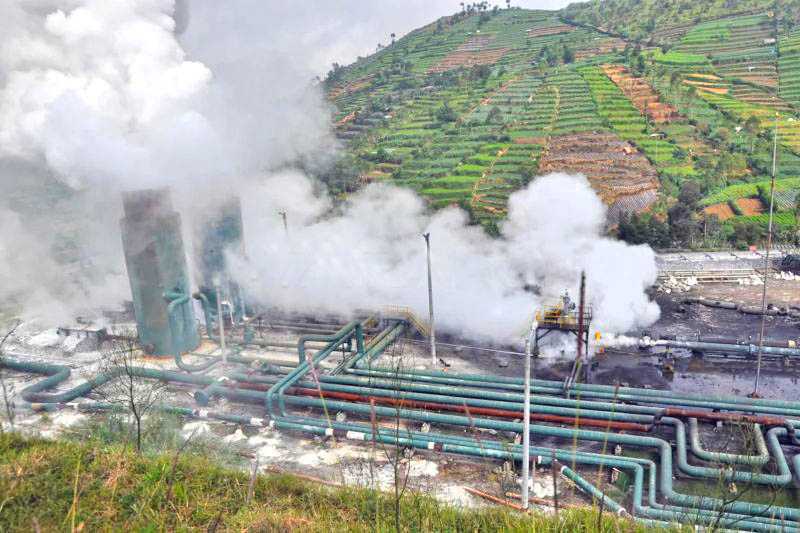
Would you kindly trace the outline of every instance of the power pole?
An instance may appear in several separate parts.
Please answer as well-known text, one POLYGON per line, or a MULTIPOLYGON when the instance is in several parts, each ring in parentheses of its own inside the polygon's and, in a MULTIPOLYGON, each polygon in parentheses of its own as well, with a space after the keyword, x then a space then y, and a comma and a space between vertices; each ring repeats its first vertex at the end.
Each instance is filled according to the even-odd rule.
POLYGON ((427 260, 427 274, 428 296, 429 309, 430 339, 431 362, 434 367, 437 363, 434 316, 432 281, 431 260, 430 233, 425 233, 423 236, 426 242, 427 260))
POLYGON ((282 218, 284 229, 286 236, 288 236, 288 231, 287 212, 285 211, 279 211, 278 213, 282 218))
POLYGON ((218 320, 218 324, 220 341, 220 345, 222 360, 224 364, 227 364, 227 353, 225 340, 224 319, 222 312, 222 307, 220 282, 217 278, 215 282, 216 299, 218 320))
POLYGON ((586 274, 583 270, 581 273, 578 316, 578 333, 577 356, 585 366, 586 383, 590 382, 590 368, 588 352, 588 331, 585 331, 585 312, 586 274), (586 334, 586 339, 583 338, 586 334))
POLYGON ((531 322, 530 329, 525 343, 524 382, 523 426, 522 445, 522 473, 521 502, 523 509, 528 509, 529 505, 530 450, 530 400, 532 356, 532 348, 533 338, 536 333, 538 325, 536 318, 534 317, 531 322))
POLYGON ((773 232, 774 197, 777 166, 777 147, 779 116, 776 111, 774 130, 772 166, 772 171, 770 185, 770 199, 767 244, 763 276, 762 305, 762 313, 757 358, 757 364, 756 375, 753 394, 749 395, 754 398, 760 396, 758 394, 762 361, 764 339, 766 320, 767 294, 767 290, 770 262, 770 254, 772 242, 773 232))

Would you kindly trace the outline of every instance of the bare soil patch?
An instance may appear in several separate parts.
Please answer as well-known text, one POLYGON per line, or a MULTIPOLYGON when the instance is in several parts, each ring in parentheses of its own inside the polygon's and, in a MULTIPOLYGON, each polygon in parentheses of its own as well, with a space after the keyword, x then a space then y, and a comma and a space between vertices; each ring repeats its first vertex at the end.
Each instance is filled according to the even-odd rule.
POLYGON ((647 158, 633 146, 612 133, 583 133, 552 137, 540 160, 540 172, 558 172, 577 173, 585 175, 605 203, 610 206, 609 217, 612 222, 617 222, 621 215, 646 210, 656 199, 659 184, 656 171, 647 158))

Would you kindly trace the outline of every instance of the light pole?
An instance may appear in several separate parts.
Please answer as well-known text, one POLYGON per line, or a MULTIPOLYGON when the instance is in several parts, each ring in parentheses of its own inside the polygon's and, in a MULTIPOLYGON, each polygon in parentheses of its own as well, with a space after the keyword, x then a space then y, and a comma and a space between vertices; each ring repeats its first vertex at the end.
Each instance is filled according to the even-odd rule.
POLYGON ((427 274, 428 296, 429 309, 430 339, 430 343, 431 361, 434 366, 437 364, 434 315, 432 282, 431 261, 430 233, 425 233, 423 236, 426 242, 427 262, 427 274))
POLYGON ((285 233, 288 237, 288 231, 287 212, 285 211, 279 211, 278 213, 282 218, 285 233))
POLYGON ((539 324, 534 316, 531 322, 530 330, 525 343, 524 380, 524 389, 522 451, 522 473, 521 502, 523 509, 528 509, 529 505, 530 451, 530 397, 531 377, 532 339, 539 324))
POLYGON ((225 338, 224 319, 222 312, 222 304, 221 297, 222 299, 221 283, 218 277, 215 281, 214 279, 216 300, 218 323, 220 342, 221 355, 223 364, 227 364, 227 354, 225 338))
POLYGON ((759 389, 766 322, 767 299, 767 288, 770 264, 770 253, 772 244, 773 232, 774 202, 775 184, 777 169, 777 151, 778 135, 779 115, 776 111, 775 119, 773 143, 772 164, 772 173, 770 183, 770 197, 768 227, 767 243, 763 276, 761 319, 760 331, 757 356, 757 365, 754 389, 750 396, 754 398, 759 398, 759 389))

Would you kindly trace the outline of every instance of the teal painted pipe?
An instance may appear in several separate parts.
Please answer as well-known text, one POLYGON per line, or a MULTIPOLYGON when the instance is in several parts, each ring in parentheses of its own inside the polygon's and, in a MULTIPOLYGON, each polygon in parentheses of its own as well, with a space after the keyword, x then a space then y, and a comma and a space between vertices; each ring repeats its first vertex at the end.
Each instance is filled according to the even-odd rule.
MULTIPOLYGON (((4 357, 0 361, 0 368, 7 368, 17 371, 48 375, 49 377, 33 384, 20 391, 20 396, 26 401, 32 403, 67 403, 86 395, 96 388, 125 373, 127 369, 117 368, 97 375, 71 389, 58 393, 44 393, 43 391, 54 387, 69 378, 71 371, 66 366, 16 361, 4 357)), ((214 379, 206 376, 194 376, 172 371, 166 371, 144 367, 130 367, 132 374, 138 377, 200 385, 209 385, 214 379)))
MULTIPOLYGON (((183 374, 175 373, 175 375, 183 380, 192 381, 199 379, 200 380, 209 380, 210 378, 191 376, 187 376, 183 374)), ((596 432, 589 432, 581 431, 585 437, 587 434, 596 436, 599 434, 596 432)), ((606 435, 604 433, 600 433, 598 438, 602 438, 606 435)), ((671 460, 671 452, 667 455, 671 460)), ((483 443, 484 447, 487 443, 483 443)), ((556 427, 551 429, 557 429, 556 427)), ((596 441, 598 437, 595 437, 596 441)), ((156 372, 161 372, 160 370, 156 372)), ((645 437, 644 439, 649 439, 645 437)), ((394 411, 393 409, 390 411, 394 411)), ((707 498, 704 500, 708 500, 707 498)), ((670 482, 671 485, 671 479, 670 482)))
POLYGON ((270 388, 266 395, 265 400, 267 409, 270 414, 274 416, 273 403, 273 399, 277 396, 281 414, 286 414, 284 398, 284 391, 298 381, 322 361, 329 356, 344 339, 353 336, 360 337, 361 341, 357 341, 357 345, 363 347, 363 332, 362 325, 357 319, 349 323, 339 330, 329 345, 320 351, 310 360, 305 360, 300 364, 280 381, 270 388))
POLYGON ((604 508, 608 509, 619 516, 624 516, 628 515, 626 509, 619 504, 575 472, 565 465, 560 468, 560 473, 572 481, 583 491, 590 495, 593 501, 597 499, 604 508))
POLYGON ((754 455, 748 455, 717 452, 713 452, 703 449, 700 440, 698 422, 696 418, 689 418, 689 438, 692 453, 698 458, 711 463, 719 463, 743 465, 763 466, 770 460, 770 455, 759 424, 754 424, 752 428, 747 429, 753 433, 755 444, 758 454, 754 455))
POLYGON ((202 292, 198 291, 193 294, 193 298, 197 299, 201 303, 201 307, 203 311, 206 328, 206 334, 211 337, 215 328, 213 314, 211 310, 210 303, 207 296, 202 292))
MULTIPOLYGON (((511 392, 500 392, 492 390, 476 388, 476 384, 469 387, 461 387, 437 385, 400 380, 394 381, 383 379, 370 379, 353 376, 337 376, 325 375, 320 377, 321 382, 358 386, 366 386, 385 389, 427 393, 450 396, 456 396, 496 400, 503 402, 522 403, 524 395, 511 392)), ((583 408, 649 415, 657 418, 664 414, 664 408, 633 405, 624 403, 594 402, 596 401, 570 399, 537 395, 532 395, 532 403, 539 405, 552 405, 579 409, 583 408)))
MULTIPOLYGON (((226 343, 231 347, 237 344, 264 347, 279 347, 297 349, 297 343, 269 342, 264 342, 253 339, 251 334, 252 332, 246 324, 243 338, 229 337, 226 332, 226 343)), ((192 297, 201 302, 201 306, 204 316, 206 335, 209 339, 219 343, 219 335, 214 333, 217 327, 215 324, 212 308, 208 298, 203 292, 195 292, 192 297)), ((241 352, 241 347, 237 349, 241 352)))
POLYGON ((338 375, 345 371, 349 371, 366 353, 367 351, 371 351, 390 333, 393 328, 391 327, 384 328, 367 343, 364 347, 364 352, 357 352, 355 356, 341 362, 334 370, 329 373, 332 375, 338 375))
MULTIPOLYGON (((179 345, 175 344, 173 347, 174 359, 176 364, 180 369, 190 373, 195 372, 200 372, 209 369, 221 360, 215 356, 202 363, 195 365, 189 365, 183 361, 179 345)), ((187 304, 190 300, 189 296, 182 293, 174 292, 164 294, 165 299, 170 302, 168 306, 168 313, 170 329, 176 332, 176 320, 175 316, 176 310, 180 308, 179 306, 187 304)), ((173 333, 173 338, 177 335, 173 333)))
POLYGON ((49 395, 39 395, 43 391, 55 387, 69 378, 71 374, 70 368, 66 366, 41 363, 18 361, 5 357, 0 357, 0 368, 7 368, 19 372, 32 373, 49 376, 46 378, 36 382, 25 388, 20 391, 20 395, 26 402, 41 402, 43 398, 49 397, 49 395))
MULTIPOLYGON (((341 329, 335 333, 328 335, 320 335, 316 334, 300 336, 297 343, 298 355, 298 364, 303 364, 306 360, 306 343, 311 341, 326 342, 334 342, 342 339, 342 331, 341 329)), ((356 335, 356 353, 360 354, 364 353, 364 339, 363 334, 356 335)))
MULTIPOLYGON (((800 405, 796 402, 789 402, 777 401, 786 405, 786 407, 764 406, 735 398, 727 398, 728 401, 706 400, 691 396, 687 398, 663 396, 654 397, 649 395, 630 394, 622 392, 624 388, 620 387, 620 392, 615 394, 612 387, 610 392, 580 391, 573 388, 572 393, 580 399, 602 399, 621 402, 637 402, 667 406, 698 407, 710 410, 722 410, 758 414, 768 414, 789 417, 800 417, 800 405)), ((383 378, 393 378, 399 381, 410 381, 432 383, 446 383, 454 385, 479 386, 479 380, 464 380, 445 374, 441 377, 427 376, 420 376, 417 372, 400 374, 390 369, 375 369, 367 370, 353 369, 353 374, 383 378)), ((536 394, 544 394, 563 395, 563 387, 540 386, 534 385, 531 390, 536 394)), ((482 385, 488 388, 498 388, 518 391, 522 389, 521 385, 498 384, 487 382, 482 385)), ((654 392, 649 389, 631 389, 635 391, 654 392)))
MULTIPOLYGON (((514 411, 521 411, 522 403, 478 399, 459 397, 455 395, 440 395, 409 392, 363 386, 353 386, 332 384, 322 380, 320 386, 323 391, 343 392, 364 395, 385 397, 403 400, 413 400, 453 405, 464 405, 478 407, 484 407, 514 411)), ((604 420, 634 422, 644 424, 654 424, 654 416, 615 412, 611 410, 595 410, 579 408, 579 409, 541 405, 535 403, 530 406, 533 413, 561 415, 563 416, 592 418, 604 420)), ((313 386, 309 383, 301 383, 300 385, 306 387, 313 386)))
MULTIPOLYGON (((671 512, 652 511, 642 505, 643 483, 643 475, 642 464, 650 465, 651 500, 655 503, 655 464, 650 460, 619 457, 583 452, 578 452, 531 447, 531 453, 541 465, 547 465, 553 454, 560 460, 582 464, 612 466, 635 471, 634 505, 638 513, 686 523, 687 509, 673 506, 658 506, 671 512)), ((433 443, 441 443, 440 450, 445 452, 501 459, 522 459, 521 446, 447 435, 423 433, 406 430, 396 431, 378 428, 378 433, 374 437, 376 441, 397 446, 402 445, 431 450, 433 443)), ((367 441, 373 441, 373 427, 361 424, 328 422, 316 419, 281 417, 277 422, 277 428, 302 431, 317 430, 318 434, 326 434, 334 429, 348 430, 350 438, 367 441), (288 421, 288 425, 284 425, 281 421, 288 421)), ((732 524, 736 523, 756 531, 777 531, 776 527, 786 526, 777 520, 761 517, 751 517, 744 515, 726 512, 694 510, 705 524, 713 524, 721 518, 732 524)), ((715 501, 718 509, 726 502, 709 498, 704 498, 709 502, 715 501)), ((787 533, 793 529, 782 529, 787 533)))
MULTIPOLYGON (((498 376, 475 374, 462 374, 438 371, 418 370, 413 370, 403 373, 403 378, 419 380, 431 380, 439 378, 444 378, 455 384, 467 381, 477 382, 484 386, 490 386, 494 388, 510 388, 514 390, 522 390, 523 383, 522 379, 498 376)), ((663 398, 671 400, 680 400, 699 401, 698 396, 656 389, 644 389, 593 384, 577 383, 571 387, 571 393, 605 393, 604 398, 613 398, 615 393, 621 398, 623 395, 654 398, 663 398)), ((710 396, 702 399, 702 403, 709 404, 715 403, 740 405, 744 408, 763 407, 773 407, 789 409, 800 411, 800 403, 794 401, 710 396)), ((563 391, 563 383, 558 381, 534 379, 531 385, 545 389, 558 390, 563 391)), ((391 376, 396 376, 397 372, 390 368, 373 368, 362 373, 376 375, 382 373, 391 376)))
MULTIPOLYGON (((456 447, 444 447, 443 451, 488 457, 503 458, 521 458, 521 452, 512 452, 518 449, 520 445, 511 445, 489 441, 473 441, 472 449, 468 446, 463 448, 464 442, 462 438, 451 436, 445 436, 422 433, 410 432, 403 430, 400 434, 404 435, 412 433, 425 443, 425 438, 429 441, 456 443, 456 447), (492 448, 491 452, 484 451, 492 448)), ((746 515, 725 512, 721 516, 732 524, 746 525, 752 530, 774 531, 776 527, 783 527, 782 531, 793 531, 779 521, 765 517, 750 517, 746 515), (762 527, 767 523, 772 527, 762 527), (748 521, 755 521, 752 525, 748 521)), ((655 464, 648 460, 624 458, 613 456, 606 456, 602 464, 624 468, 629 467, 631 462, 639 461, 651 465, 651 497, 655 504, 655 464)), ((717 507, 713 510, 705 511, 699 510, 695 511, 705 524, 714 524, 720 517, 719 509, 725 502, 710 498, 703 498, 707 505, 712 504, 717 507)), ((558 458, 562 460, 578 458, 577 462, 582 464, 586 463, 586 457, 593 454, 581 452, 576 453, 556 450, 558 458)), ((685 521, 687 509, 678 507, 664 507, 675 512, 666 515, 667 519, 685 521)), ((365 432, 364 440, 371 440, 370 431, 370 426, 358 426, 348 423, 347 428, 365 432)), ((318 423, 327 427, 332 424, 319 420, 318 423)), ((600 464, 595 460, 587 462, 591 464, 600 464)), ((532 448, 534 454, 543 452, 532 448)), ((664 512, 656 515, 664 519, 664 512)), ((342 424, 333 423, 332 427, 338 427, 342 424)), ((641 488, 637 495, 641 501, 641 488)), ((546 450, 547 458, 552 450, 546 450)), ((308 418, 301 421, 308 422, 308 418)), ((397 442, 388 442, 393 445, 397 442)), ((687 497, 691 499, 697 497, 687 497)))
POLYGON ((401 321, 396 325, 369 350, 365 352, 363 356, 354 358, 352 365, 358 368, 362 368, 365 366, 369 366, 375 358, 383 353, 387 347, 395 341, 405 331, 406 323, 401 321))
POLYGON ((661 340, 656 342, 655 345, 677 348, 681 348, 703 352, 736 353, 742 353, 752 357, 756 356, 760 350, 765 354, 776 356, 797 358, 800 357, 800 349, 796 348, 780 347, 776 347, 764 345, 760 348, 755 344, 734 344, 706 342, 661 340))
POLYGON ((676 451, 679 469, 693 477, 702 477, 716 479, 721 477, 727 481, 745 482, 778 486, 785 486, 792 482, 792 476, 777 436, 785 436, 787 432, 786 428, 778 427, 770 429, 767 433, 767 440, 774 459, 779 472, 777 475, 742 471, 734 471, 727 469, 720 470, 713 468, 689 465, 687 460, 686 445, 686 432, 685 425, 680 420, 669 417, 663 417, 661 423, 674 425, 677 443, 676 451))
MULTIPOLYGON (((189 418, 218 420, 233 423, 250 426, 263 427, 267 425, 267 421, 260 418, 251 417, 244 415, 239 415, 194 409, 166 404, 158 404, 153 406, 153 409, 160 412, 182 416, 189 418)), ((113 411, 120 410, 120 406, 115 404, 104 402, 82 402, 77 405, 77 409, 82 412, 105 411, 113 411)))
POLYGON ((793 458, 793 464, 795 472, 796 477, 799 485, 800 485, 800 454, 796 454, 793 458))
POLYGON ((224 397, 235 401, 251 403, 262 403, 264 398, 264 392, 238 388, 226 387, 217 383, 214 383, 201 390, 195 391, 193 396, 197 404, 201 406, 207 406, 215 398, 220 397, 224 397))
MULTIPOLYGON (((703 499, 694 499, 690 496, 678 495, 672 491, 672 450, 668 443, 661 438, 584 430, 576 430, 549 426, 531 425, 531 433, 542 436, 593 441, 654 448, 661 453, 662 483, 662 492, 685 506, 702 505, 703 499)), ((354 404, 330 400, 324 400, 328 408, 357 413, 367 416, 374 412, 378 415, 453 425, 520 432, 523 424, 471 417, 464 417, 419 411, 354 404)), ((718 478, 723 475, 733 480, 748 481, 768 484, 785 483, 784 475, 775 476, 768 474, 744 473, 694 467, 701 477, 718 478)), ((755 514, 767 512, 772 507, 744 502, 734 502, 734 511, 740 510, 744 514, 755 514)), ((786 432, 785 428, 775 428, 768 435, 777 462, 783 457, 777 438, 781 431, 786 432)), ((678 444, 679 464, 682 468, 693 469, 685 462, 686 452, 685 433, 678 431, 679 440, 678 444)), ((322 407, 321 399, 290 397, 286 401, 295 405, 322 407)), ((785 517, 796 520, 800 517, 800 509, 780 508, 785 517)), ((674 419, 665 418, 666 423, 678 422, 682 428, 682 423, 674 419)))

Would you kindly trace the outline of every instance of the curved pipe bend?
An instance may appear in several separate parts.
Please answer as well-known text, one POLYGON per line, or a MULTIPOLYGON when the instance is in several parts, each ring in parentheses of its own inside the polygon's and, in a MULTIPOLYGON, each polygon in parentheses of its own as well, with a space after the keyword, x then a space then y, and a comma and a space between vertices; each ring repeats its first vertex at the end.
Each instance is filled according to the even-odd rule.
POLYGON ((692 453, 701 460, 711 463, 720 463, 740 465, 763 466, 769 461, 770 455, 759 424, 754 424, 749 430, 753 433, 755 447, 758 453, 754 455, 726 453, 709 451, 703 448, 700 439, 698 422, 696 418, 689 418, 689 439, 692 453))

